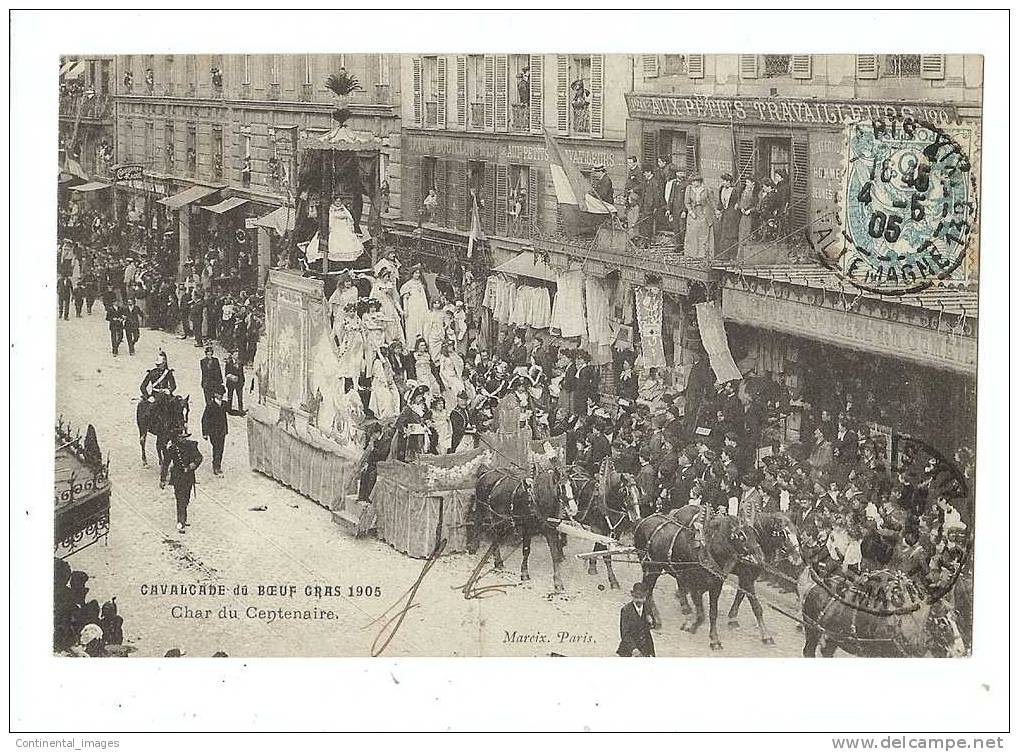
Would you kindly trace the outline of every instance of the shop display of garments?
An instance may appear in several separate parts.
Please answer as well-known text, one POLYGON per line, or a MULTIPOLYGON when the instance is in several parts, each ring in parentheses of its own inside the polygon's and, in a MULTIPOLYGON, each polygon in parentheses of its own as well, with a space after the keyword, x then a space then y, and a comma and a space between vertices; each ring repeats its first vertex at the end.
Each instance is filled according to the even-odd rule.
POLYGON ((611 345, 615 338, 610 323, 611 308, 606 282, 601 279, 589 277, 585 282, 585 286, 587 321, 587 337, 593 347, 598 348, 611 345))
POLYGON ((565 338, 585 336, 587 331, 587 325, 583 298, 584 276, 582 271, 578 270, 564 273, 557 273, 557 291, 551 314, 550 328, 559 330, 561 336, 565 338))
POLYGON ((663 296, 661 288, 651 287, 634 287, 636 316, 640 333, 643 363, 645 368, 666 366, 662 336, 663 310, 663 296))
POLYGON ((551 299, 548 289, 542 286, 535 286, 523 284, 517 286, 513 302, 513 309, 510 315, 508 323, 519 326, 528 326, 540 329, 548 327, 551 316, 551 299))

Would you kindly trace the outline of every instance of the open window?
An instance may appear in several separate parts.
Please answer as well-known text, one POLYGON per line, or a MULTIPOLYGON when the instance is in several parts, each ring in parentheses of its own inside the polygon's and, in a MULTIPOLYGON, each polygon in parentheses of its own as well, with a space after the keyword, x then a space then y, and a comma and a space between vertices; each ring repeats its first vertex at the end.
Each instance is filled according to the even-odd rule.
POLYGON ((510 107, 510 130, 514 132, 528 132, 530 124, 529 112, 530 106, 530 90, 531 86, 530 55, 522 54, 508 55, 508 80, 510 107))

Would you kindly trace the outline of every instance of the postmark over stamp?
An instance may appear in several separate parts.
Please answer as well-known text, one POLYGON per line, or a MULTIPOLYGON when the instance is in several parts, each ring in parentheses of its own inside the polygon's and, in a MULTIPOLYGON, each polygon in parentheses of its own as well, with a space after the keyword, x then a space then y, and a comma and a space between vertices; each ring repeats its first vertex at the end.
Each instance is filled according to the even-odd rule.
POLYGON ((820 261, 856 287, 880 294, 900 295, 918 292, 951 277, 965 259, 977 216, 977 191, 970 158, 960 135, 908 116, 851 123, 846 132, 844 197, 837 210, 816 219, 808 229, 808 239, 820 261))

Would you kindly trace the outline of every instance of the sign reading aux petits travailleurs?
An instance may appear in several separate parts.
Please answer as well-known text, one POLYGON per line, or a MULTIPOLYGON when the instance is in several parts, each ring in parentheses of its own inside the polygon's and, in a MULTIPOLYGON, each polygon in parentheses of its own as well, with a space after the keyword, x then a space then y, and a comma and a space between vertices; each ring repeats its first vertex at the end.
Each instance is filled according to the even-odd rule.
POLYGON ((670 94, 648 94, 634 93, 625 95, 630 116, 653 119, 704 122, 767 124, 786 124, 824 126, 840 126, 849 122, 909 117, 936 125, 959 122, 956 108, 949 104, 912 103, 900 102, 852 100, 824 100, 785 98, 723 97, 670 94))

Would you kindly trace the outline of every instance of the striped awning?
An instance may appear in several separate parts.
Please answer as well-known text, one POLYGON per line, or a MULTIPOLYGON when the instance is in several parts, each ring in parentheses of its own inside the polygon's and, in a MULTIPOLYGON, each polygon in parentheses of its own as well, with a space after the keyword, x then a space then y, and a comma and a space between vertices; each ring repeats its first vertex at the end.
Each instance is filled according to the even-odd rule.
POLYGON ((69 187, 69 190, 81 192, 90 192, 110 188, 111 184, 96 181, 92 181, 79 185, 69 187))
POLYGON ((161 199, 156 203, 164 205, 172 210, 178 210, 185 206, 208 196, 218 191, 218 188, 212 188, 205 186, 193 186, 185 190, 172 196, 161 199))
POLYGON ((230 197, 216 204, 202 206, 201 208, 218 214, 222 214, 237 208, 249 202, 245 199, 234 197, 230 197))

